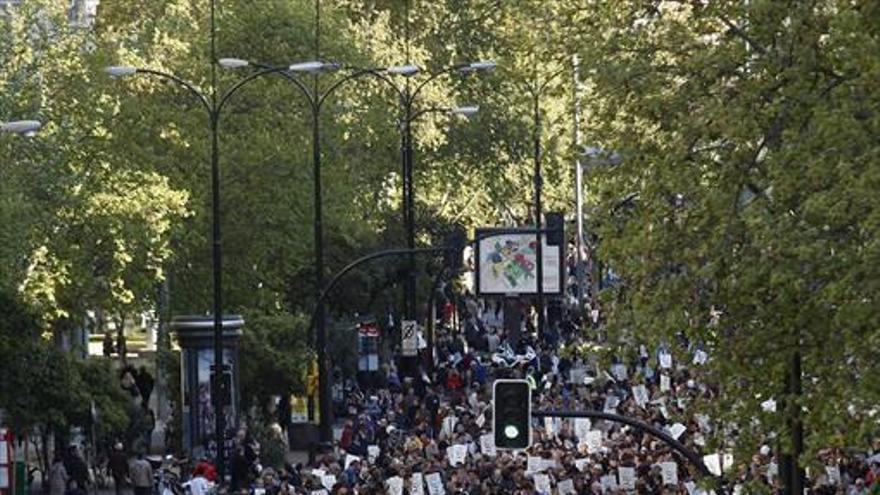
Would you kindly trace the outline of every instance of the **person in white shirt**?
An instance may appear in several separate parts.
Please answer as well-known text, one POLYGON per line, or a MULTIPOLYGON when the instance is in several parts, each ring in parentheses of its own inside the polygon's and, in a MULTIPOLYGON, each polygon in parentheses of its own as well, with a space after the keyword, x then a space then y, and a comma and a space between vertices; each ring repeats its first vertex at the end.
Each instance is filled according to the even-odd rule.
POLYGON ((211 485, 209 481, 200 473, 194 476, 187 484, 190 490, 191 495, 207 495, 210 491, 211 485))

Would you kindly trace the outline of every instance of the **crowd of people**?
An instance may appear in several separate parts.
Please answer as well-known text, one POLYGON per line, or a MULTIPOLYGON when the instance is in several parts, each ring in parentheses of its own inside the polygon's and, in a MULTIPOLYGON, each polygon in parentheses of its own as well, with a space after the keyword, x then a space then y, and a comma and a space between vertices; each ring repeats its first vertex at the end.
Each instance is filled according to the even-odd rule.
MULTIPOLYGON (((346 396, 344 425, 335 442, 333 451, 317 457, 309 466, 289 466, 282 472, 272 471, 257 482, 265 491, 284 494, 469 494, 628 494, 774 493, 779 488, 779 466, 774 447, 763 444, 745 468, 729 474, 734 465, 729 451, 707 453, 707 439, 714 426, 707 416, 689 414, 689 406, 698 398, 711 398, 714 390, 698 380, 693 370, 711 358, 708 352, 693 344, 678 343, 687 362, 674 362, 670 348, 649 349, 640 345, 636 358, 602 367, 569 350, 586 344, 582 323, 576 319, 554 320, 543 338, 537 337, 532 320, 526 317, 518 343, 509 342, 503 324, 502 307, 469 298, 463 303, 464 331, 455 333, 448 325, 438 334, 435 352, 436 366, 421 377, 402 377, 394 365, 386 366, 380 386, 354 387, 346 396), (700 470, 660 440, 635 428, 608 421, 548 418, 533 421, 533 445, 525 451, 496 450, 492 437, 491 383, 498 378, 526 378, 533 387, 533 408, 614 412, 656 426, 701 455, 705 465, 716 476, 723 474, 732 482, 720 487, 715 477, 699 476, 700 470)), ((880 493, 880 455, 847 455, 833 450, 823 453, 826 470, 808 477, 809 493, 855 495, 880 493)))

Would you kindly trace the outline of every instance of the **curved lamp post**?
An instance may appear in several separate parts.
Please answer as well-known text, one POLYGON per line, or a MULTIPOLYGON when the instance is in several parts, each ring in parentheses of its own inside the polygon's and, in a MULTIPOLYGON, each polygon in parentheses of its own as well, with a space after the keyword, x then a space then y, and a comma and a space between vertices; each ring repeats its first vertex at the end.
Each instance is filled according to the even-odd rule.
MULTIPOLYGON (((211 171, 212 231, 212 255, 214 332, 213 338, 215 389, 212 394, 215 410, 215 439, 217 443, 217 457, 216 461, 219 480, 224 480, 225 468, 225 417, 223 413, 223 400, 219 391, 223 369, 222 329, 223 323, 221 252, 219 148, 219 134, 221 118, 227 103, 243 86, 265 75, 277 73, 279 69, 264 69, 242 78, 222 93, 218 92, 216 78, 216 67, 213 63, 210 92, 203 92, 193 84, 175 75, 159 70, 129 66, 111 66, 105 68, 105 73, 112 77, 143 75, 154 77, 173 82, 191 93, 207 113, 211 137, 210 167, 211 171)), ((217 63, 225 67, 234 59, 221 59, 217 63)))
MULTIPOLYGON (((411 64, 389 67, 365 68, 343 67, 337 63, 319 60, 303 62, 284 67, 276 67, 237 58, 225 58, 218 61, 221 66, 228 69, 253 67, 262 73, 271 72, 283 77, 297 88, 307 102, 311 113, 312 135, 314 202, 314 238, 316 275, 315 286, 316 308, 312 340, 317 354, 320 421, 319 433, 321 441, 325 443, 332 439, 332 407, 330 403, 329 374, 326 350, 326 322, 324 306, 320 296, 324 287, 324 268, 320 119, 321 111, 326 100, 340 87, 350 81, 366 76, 375 77, 394 87, 404 104, 406 118, 401 120, 406 128, 404 142, 409 142, 409 124, 416 118, 427 113, 442 112, 464 115, 471 115, 479 109, 475 106, 444 108, 429 108, 414 113, 412 107, 419 90, 426 84, 441 74, 457 70, 466 72, 494 68, 494 62, 477 62, 457 65, 431 77, 412 94, 396 85, 389 75, 411 76, 419 72, 419 68, 411 64), (314 74, 345 68, 348 72, 322 90, 316 86, 310 86, 301 79, 299 75, 314 74)), ((404 219, 411 233, 412 205, 407 199, 411 193, 411 174, 406 157, 411 155, 404 144, 402 155, 405 188, 404 219)), ((410 240, 407 247, 414 247, 414 241, 410 240)))
MULTIPOLYGON (((398 121, 401 134, 401 165, 403 181, 403 215, 406 234, 406 248, 415 249, 415 224, 413 178, 413 150, 412 127, 413 122, 423 115, 430 113, 448 113, 469 116, 478 112, 480 106, 436 107, 417 109, 419 95, 426 86, 439 77, 457 72, 462 74, 492 71, 497 65, 495 61, 485 60, 452 65, 429 74, 423 81, 413 87, 409 80, 422 72, 418 66, 411 63, 389 67, 383 72, 377 72, 373 74, 391 87, 398 98, 401 112, 398 121), (407 78, 404 84, 396 83, 390 76, 401 76, 407 78)), ((408 260, 408 273, 404 288, 405 292, 404 309, 405 319, 413 320, 415 316, 416 280, 414 266, 414 259, 411 255, 408 260)))
MULTIPOLYGON (((541 168, 541 155, 542 151, 541 142, 542 116, 540 106, 540 100, 543 93, 550 84, 568 69, 564 68, 553 73, 541 82, 536 72, 534 83, 525 86, 532 100, 533 120, 533 153, 534 169, 533 178, 534 192, 535 226, 539 233, 542 227, 542 188, 543 180, 541 168)), ((541 234, 536 235, 537 274, 538 336, 543 338, 545 325, 544 304, 543 271, 543 243, 541 234)))

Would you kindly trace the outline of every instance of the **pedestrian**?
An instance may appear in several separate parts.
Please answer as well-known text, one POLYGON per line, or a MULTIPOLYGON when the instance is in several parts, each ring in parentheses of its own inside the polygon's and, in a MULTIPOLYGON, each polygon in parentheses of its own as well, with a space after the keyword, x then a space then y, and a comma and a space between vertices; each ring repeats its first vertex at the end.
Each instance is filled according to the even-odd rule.
POLYGON ((150 463, 145 459, 142 451, 139 451, 136 459, 129 465, 129 471, 134 490, 135 495, 150 495, 153 483, 153 469, 150 463))
POLYGON ((59 452, 55 452, 49 474, 49 495, 64 495, 67 490, 67 486, 69 481, 69 476, 63 462, 62 457, 59 452))
POLYGON ((89 482, 89 473, 88 468, 83 458, 79 453, 78 448, 76 444, 71 444, 68 448, 67 455, 63 460, 65 468, 69 477, 69 486, 75 483, 80 491, 87 489, 89 482))
POLYGON ((121 442, 117 442, 108 459, 108 469, 114 481, 114 486, 116 495, 121 495, 129 473, 128 459, 121 442))

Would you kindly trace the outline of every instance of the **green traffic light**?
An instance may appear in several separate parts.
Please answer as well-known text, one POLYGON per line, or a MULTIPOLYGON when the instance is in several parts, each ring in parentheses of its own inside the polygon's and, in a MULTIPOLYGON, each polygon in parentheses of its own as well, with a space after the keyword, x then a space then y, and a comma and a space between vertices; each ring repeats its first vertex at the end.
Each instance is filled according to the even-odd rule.
POLYGON ((512 425, 507 425, 504 429, 504 435, 509 439, 514 439, 518 437, 519 435, 519 430, 516 426, 512 425))

